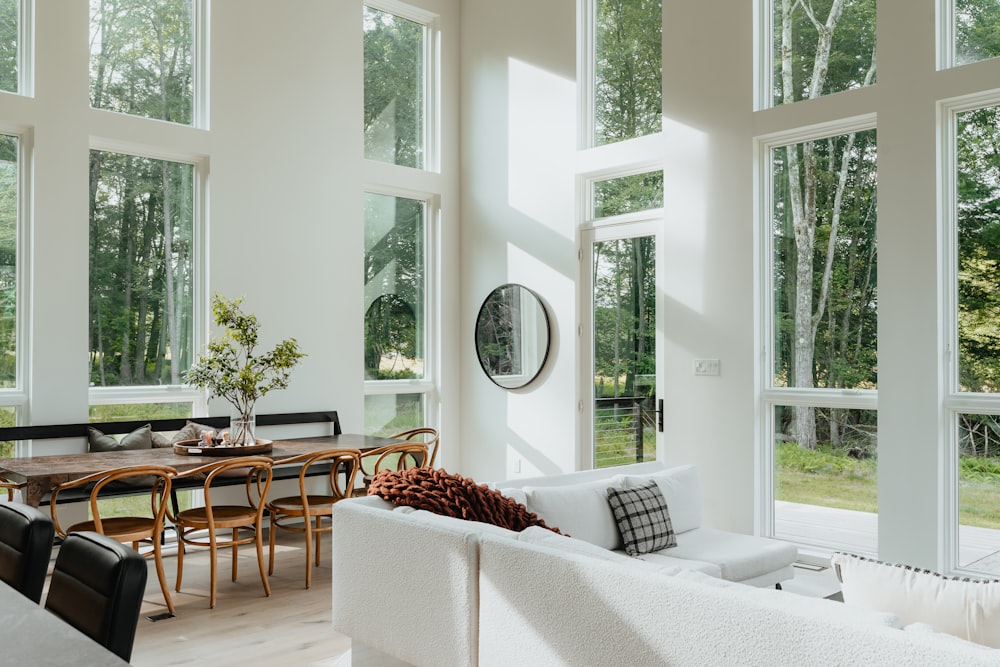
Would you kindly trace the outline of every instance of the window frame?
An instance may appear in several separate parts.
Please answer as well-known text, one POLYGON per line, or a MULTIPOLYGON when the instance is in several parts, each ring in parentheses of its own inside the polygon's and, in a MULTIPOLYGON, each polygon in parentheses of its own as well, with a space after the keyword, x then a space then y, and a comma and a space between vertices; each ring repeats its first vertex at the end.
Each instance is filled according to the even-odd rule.
POLYGON ((363 195, 371 194, 422 201, 424 205, 423 243, 424 253, 423 297, 424 301, 423 333, 424 345, 424 374, 423 378, 387 380, 363 380, 363 396, 378 395, 421 394, 424 399, 424 419, 427 424, 433 426, 437 421, 437 385, 440 374, 440 328, 439 287, 440 281, 439 250, 441 207, 439 194, 383 185, 368 184, 363 187, 363 195))
MULTIPOLYGON (((755 522, 759 534, 773 538, 775 531, 775 465, 774 446, 775 439, 774 410, 778 406, 854 409, 878 412, 878 390, 781 387, 774 385, 775 351, 775 328, 773 226, 774 196, 773 153, 775 149, 860 131, 877 129, 877 118, 874 112, 757 136, 754 140, 756 157, 755 174, 754 272, 757 277, 754 302, 755 325, 755 347, 759 352, 755 366, 755 403, 757 410, 755 477, 759 485, 755 522)), ((829 549, 824 545, 806 545, 820 549, 829 549)))
MULTIPOLYGON (((196 354, 207 345, 209 321, 207 315, 209 300, 208 292, 207 241, 207 203, 209 159, 206 155, 195 155, 154 148, 146 145, 104 138, 92 138, 89 147, 90 151, 122 153, 153 160, 160 160, 191 165, 193 170, 192 235, 193 246, 191 258, 192 266, 192 349, 196 354)), ((88 386, 88 406, 128 403, 149 403, 192 402, 194 414, 207 414, 208 404, 207 391, 182 383, 178 385, 146 385, 103 387, 88 386)))
POLYGON ((371 159, 363 156, 364 161, 383 164, 402 169, 440 173, 441 163, 440 135, 441 131, 441 99, 440 95, 441 67, 440 57, 441 27, 440 17, 435 13, 395 0, 364 0, 363 6, 391 14, 400 18, 423 25, 423 48, 421 56, 423 60, 423 87, 420 100, 423 110, 422 136, 423 146, 423 166, 415 168, 371 159))
MULTIPOLYGON (((1000 415, 1000 394, 961 391, 959 382, 958 279, 959 266, 958 225, 958 187, 957 183, 958 161, 958 115, 983 108, 1000 106, 1000 88, 938 101, 939 137, 938 145, 939 179, 939 247, 941 252, 940 293, 943 350, 940 359, 943 382, 941 449, 940 471, 941 479, 941 506, 944 528, 944 565, 949 571, 982 575, 982 571, 960 566, 960 465, 959 419, 961 414, 987 414, 1000 415)), ((954 0, 944 0, 949 6, 954 0)))

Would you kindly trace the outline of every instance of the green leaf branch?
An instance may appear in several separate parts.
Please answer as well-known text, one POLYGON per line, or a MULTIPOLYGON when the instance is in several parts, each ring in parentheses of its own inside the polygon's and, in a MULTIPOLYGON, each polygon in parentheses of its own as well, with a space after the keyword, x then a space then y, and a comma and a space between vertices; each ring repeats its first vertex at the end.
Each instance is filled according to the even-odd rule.
POLYGON ((241 311, 242 297, 230 300, 216 293, 211 304, 215 324, 223 328, 223 336, 210 339, 206 350, 184 375, 189 384, 209 391, 211 397, 221 397, 230 403, 240 415, 246 418, 252 413, 256 402, 272 390, 287 388, 291 371, 306 354, 301 351, 295 338, 284 339, 269 351, 255 355, 260 325, 256 315, 241 311))

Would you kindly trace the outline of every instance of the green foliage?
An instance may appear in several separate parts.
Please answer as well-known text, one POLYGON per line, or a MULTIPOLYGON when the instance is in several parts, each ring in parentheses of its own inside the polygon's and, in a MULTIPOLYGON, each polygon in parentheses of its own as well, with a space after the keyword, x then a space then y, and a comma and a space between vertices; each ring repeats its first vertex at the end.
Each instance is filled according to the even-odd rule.
POLYGON ((955 0, 954 8, 955 24, 955 58, 957 65, 1000 56, 1000 4, 995 0, 955 0))
POLYGON ((193 417, 192 402, 171 402, 169 403, 139 403, 90 405, 89 410, 89 421, 93 423, 99 422, 134 421, 160 419, 177 419, 193 417))
POLYGON ((18 93, 18 40, 20 19, 19 14, 19 0, 0 0, 0 90, 18 93))
POLYGON ((365 157, 408 167, 422 168, 424 159, 423 135, 424 109, 422 88, 424 67, 423 56, 424 27, 417 23, 371 7, 364 6, 364 121, 365 157))
POLYGON ((846 450, 823 445, 815 449, 800 448, 795 442, 780 442, 775 445, 775 460, 776 468, 782 471, 795 471, 818 475, 835 475, 849 478, 875 481, 877 466, 874 458, 859 459, 848 456, 846 450))
POLYGON ((603 145, 656 133, 662 131, 662 4, 660 0, 596 0, 595 116, 596 145, 603 145))
POLYGON ((91 105, 95 108, 190 125, 193 118, 193 0, 91 0, 91 24, 90 85, 91 105))
POLYGON ((189 384, 209 391, 211 396, 221 397, 228 401, 240 415, 247 416, 252 413, 255 402, 272 390, 287 388, 291 371, 305 354, 300 352, 297 341, 293 338, 282 340, 270 351, 255 355, 259 332, 259 323, 255 315, 244 313, 240 308, 243 297, 230 300, 216 293, 213 297, 212 310, 216 324, 224 328, 224 335, 210 340, 206 353, 200 356, 184 376, 189 384))

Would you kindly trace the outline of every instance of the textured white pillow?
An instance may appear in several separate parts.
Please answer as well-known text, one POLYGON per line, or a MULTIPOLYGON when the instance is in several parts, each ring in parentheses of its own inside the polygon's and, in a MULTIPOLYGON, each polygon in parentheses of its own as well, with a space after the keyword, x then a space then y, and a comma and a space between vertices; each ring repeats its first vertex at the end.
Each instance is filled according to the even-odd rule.
POLYGON ((946 577, 933 572, 902 565, 894 565, 854 555, 838 553, 830 559, 842 582, 843 599, 846 604, 896 614, 904 626, 916 623, 926 623, 939 631, 991 647, 1000 648, 1000 581, 986 581, 946 577))
POLYGON ((701 527, 702 512, 701 488, 696 466, 691 464, 666 469, 662 472, 646 475, 634 475, 624 476, 625 488, 634 488, 642 486, 651 480, 655 480, 664 496, 674 532, 680 533, 701 527))
POLYGON ((524 487, 528 510, 535 513, 550 527, 557 528, 563 533, 610 550, 622 548, 622 541, 617 524, 607 498, 607 488, 622 488, 621 479, 613 478, 578 484, 543 487, 524 487))

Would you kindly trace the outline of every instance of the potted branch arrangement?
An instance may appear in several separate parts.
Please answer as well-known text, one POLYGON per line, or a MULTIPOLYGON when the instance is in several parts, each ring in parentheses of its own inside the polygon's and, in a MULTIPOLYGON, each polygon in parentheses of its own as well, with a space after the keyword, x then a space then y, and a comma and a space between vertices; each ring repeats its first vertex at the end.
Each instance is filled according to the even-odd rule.
POLYGON ((211 304, 215 324, 223 328, 223 336, 210 338, 206 353, 201 355, 185 374, 186 381, 190 384, 209 391, 210 397, 222 397, 233 407, 229 434, 222 439, 230 446, 251 446, 255 444, 255 403, 270 391, 287 388, 291 371, 306 354, 301 351, 295 338, 282 339, 272 350, 255 355, 260 325, 257 318, 253 313, 244 313, 240 307, 243 297, 230 300, 216 293, 211 304))

